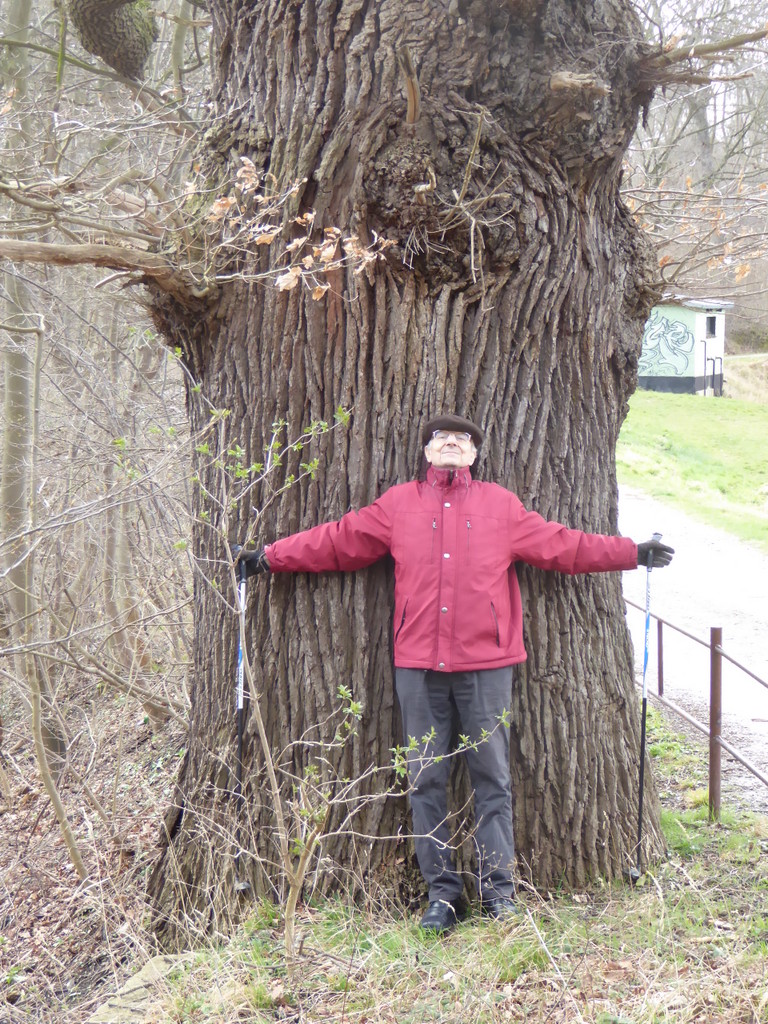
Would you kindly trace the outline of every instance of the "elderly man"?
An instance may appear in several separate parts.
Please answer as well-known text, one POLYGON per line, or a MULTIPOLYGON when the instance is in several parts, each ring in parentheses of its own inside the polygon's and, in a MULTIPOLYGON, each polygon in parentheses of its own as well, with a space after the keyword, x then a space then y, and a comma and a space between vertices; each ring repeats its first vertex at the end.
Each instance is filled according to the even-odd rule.
POLYGON ((390 488, 372 504, 332 522, 281 539, 256 552, 241 553, 249 575, 260 572, 349 571, 364 567, 391 553, 395 566, 394 658, 396 690, 401 709, 406 747, 410 741, 409 764, 413 826, 418 864, 429 886, 429 903, 420 927, 440 934, 449 931, 466 911, 462 878, 453 865, 447 817, 447 788, 456 716, 470 742, 464 751, 474 791, 479 894, 483 913, 499 920, 514 916, 514 845, 508 733, 502 725, 511 702, 512 666, 525 660, 521 598, 514 566, 518 560, 543 569, 573 574, 623 570, 645 565, 651 552, 654 566, 668 565, 674 551, 654 539, 637 546, 632 540, 574 531, 526 510, 514 493, 496 484, 474 481, 470 472, 484 435, 472 421, 451 414, 428 421, 422 432, 427 473, 420 479, 390 488))

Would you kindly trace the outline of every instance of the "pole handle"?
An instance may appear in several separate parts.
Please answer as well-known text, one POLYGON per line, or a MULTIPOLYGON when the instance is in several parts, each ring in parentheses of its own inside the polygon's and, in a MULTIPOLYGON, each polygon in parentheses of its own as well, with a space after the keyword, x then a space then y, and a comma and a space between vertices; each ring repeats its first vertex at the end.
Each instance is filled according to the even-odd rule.
MULTIPOLYGON (((648 551, 646 566, 649 573, 652 571, 653 565, 653 550, 648 551)), ((652 535, 652 540, 657 542, 661 541, 662 534, 655 531, 652 535)))
MULTIPOLYGON (((240 636, 238 644, 238 655, 236 679, 236 706, 238 713, 241 715, 244 705, 244 655, 242 641, 240 636)), ((241 615, 245 612, 246 592, 247 568, 244 560, 240 559, 238 563, 238 572, 239 580, 238 595, 240 608, 238 609, 241 615)))

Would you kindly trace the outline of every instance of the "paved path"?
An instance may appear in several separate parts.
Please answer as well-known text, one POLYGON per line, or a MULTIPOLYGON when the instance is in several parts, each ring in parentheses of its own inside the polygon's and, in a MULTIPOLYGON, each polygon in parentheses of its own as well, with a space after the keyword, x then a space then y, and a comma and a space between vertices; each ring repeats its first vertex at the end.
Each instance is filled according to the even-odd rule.
MULTIPOLYGON (((655 530, 677 551, 670 567, 651 573, 651 611, 709 643, 709 627, 723 627, 723 649, 763 679, 768 681, 768 555, 719 529, 700 523, 677 510, 630 488, 621 488, 619 526, 621 533, 637 540, 648 539, 655 530)), ((723 664, 723 737, 768 776, 768 691, 725 660, 723 664)), ((708 722, 709 684, 709 651, 665 626, 664 635, 665 696, 686 709, 701 721, 708 722)), ((768 788, 745 774, 724 754, 724 786, 729 777, 746 786, 749 800, 759 809, 768 813, 768 788)), ((637 672, 641 672, 644 636, 644 612, 628 607, 628 620, 635 648, 637 672)), ((646 573, 640 571, 623 573, 624 596, 644 608, 646 573)), ((652 620, 648 678, 649 692, 656 692, 656 627, 652 620)))

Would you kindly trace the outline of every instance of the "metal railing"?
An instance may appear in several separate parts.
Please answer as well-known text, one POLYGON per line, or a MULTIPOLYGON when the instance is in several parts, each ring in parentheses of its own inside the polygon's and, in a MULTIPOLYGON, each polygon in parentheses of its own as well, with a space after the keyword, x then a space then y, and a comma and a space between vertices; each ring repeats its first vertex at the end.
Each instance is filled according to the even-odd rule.
MULTIPOLYGON (((721 811, 721 759, 723 749, 768 788, 768 776, 744 757, 741 753, 724 740, 721 734, 722 726, 722 660, 725 659, 768 690, 768 683, 725 651, 722 646, 722 627, 711 627, 709 643, 665 619, 651 613, 651 617, 657 621, 658 687, 657 698, 660 704, 675 713, 709 738, 709 815, 711 820, 719 820, 721 811), (663 631, 664 625, 710 650, 710 682, 709 723, 708 727, 664 696, 663 631)), ((625 603, 643 612, 642 606, 624 597, 625 603)))

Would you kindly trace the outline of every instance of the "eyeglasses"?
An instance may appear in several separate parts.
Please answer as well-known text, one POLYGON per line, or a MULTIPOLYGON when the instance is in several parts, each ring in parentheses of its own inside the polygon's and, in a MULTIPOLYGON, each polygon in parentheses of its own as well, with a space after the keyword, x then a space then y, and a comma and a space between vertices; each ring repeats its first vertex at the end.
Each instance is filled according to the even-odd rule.
POLYGON ((442 430, 437 430, 432 433, 432 439, 441 442, 447 441, 449 437, 453 437, 458 443, 467 443, 471 441, 471 434, 468 432, 458 432, 442 430))

